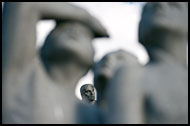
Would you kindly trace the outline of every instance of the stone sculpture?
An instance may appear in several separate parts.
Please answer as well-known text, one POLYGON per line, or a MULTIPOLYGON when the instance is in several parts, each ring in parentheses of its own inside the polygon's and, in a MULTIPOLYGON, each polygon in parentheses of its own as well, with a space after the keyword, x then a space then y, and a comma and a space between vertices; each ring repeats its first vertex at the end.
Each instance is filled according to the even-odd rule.
POLYGON ((147 3, 143 9, 142 16, 139 26, 139 42, 143 44, 147 51, 150 57, 149 63, 144 66, 141 66, 134 57, 128 58, 126 59, 126 63, 121 66, 119 66, 110 81, 107 91, 106 97, 108 111, 105 117, 107 123, 148 123, 150 124, 155 123, 159 124, 168 123, 188 123, 188 71, 186 63, 186 52, 188 37, 188 5, 184 2, 155 2, 151 3, 147 3))
POLYGON ((91 40, 96 37, 104 37, 108 36, 106 31, 99 21, 92 16, 86 11, 81 8, 72 5, 68 3, 58 3, 60 2, 50 3, 45 2, 39 3, 9 2, 4 4, 2 27, 2 61, 2 76, 3 80, 2 85, 2 122, 5 123, 77 123, 78 117, 76 115, 78 101, 74 94, 75 85, 80 78, 87 73, 93 63, 94 50, 92 46, 91 40), (36 32, 35 30, 37 21, 42 20, 43 19, 54 19, 57 23, 56 27, 53 30, 48 36, 39 54, 35 49, 36 40, 36 32))
POLYGON ((143 44, 147 51, 150 57, 150 61, 143 69, 143 75, 141 79, 141 84, 143 91, 144 102, 143 106, 144 111, 145 123, 188 123, 188 71, 186 63, 186 52, 188 37, 188 2, 154 2, 152 3, 147 3, 144 8, 142 13, 142 17, 139 26, 139 42, 143 44))
POLYGON ((80 90, 81 96, 83 101, 90 104, 95 104, 96 100, 95 102, 95 89, 93 85, 91 84, 86 84, 82 86, 81 86, 80 90))
POLYGON ((138 78, 140 74, 140 68, 139 70, 140 65, 138 62, 136 57, 129 53, 123 50, 119 50, 114 52, 109 53, 105 56, 95 65, 94 70, 94 83, 95 87, 97 90, 97 103, 98 107, 100 107, 103 112, 103 116, 102 117, 104 121, 104 123, 131 123, 135 121, 137 123, 142 123, 142 120, 138 119, 138 122, 135 119, 140 118, 141 113, 138 111, 140 111, 139 96, 140 91, 136 90, 136 86, 137 88, 139 86, 137 82, 133 81, 133 84, 127 84, 130 83, 136 77, 138 78), (130 98, 132 92, 134 96, 130 98), (130 99, 135 99, 133 100, 130 99))

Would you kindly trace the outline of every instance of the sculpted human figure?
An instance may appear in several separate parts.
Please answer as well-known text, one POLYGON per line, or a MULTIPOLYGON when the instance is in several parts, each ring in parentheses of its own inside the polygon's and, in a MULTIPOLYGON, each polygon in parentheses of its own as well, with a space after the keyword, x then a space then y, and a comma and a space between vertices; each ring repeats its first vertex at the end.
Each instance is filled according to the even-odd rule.
MULTIPOLYGON (((98 61, 94 67, 94 85, 97 91, 97 106, 101 108, 104 113, 103 116, 104 123, 130 123, 135 119, 140 118, 140 112, 138 112, 139 109, 138 100, 131 101, 130 99, 127 99, 126 95, 131 94, 132 90, 131 85, 123 86, 122 87, 121 83, 125 84, 127 80, 128 81, 132 79, 129 78, 133 76, 135 72, 130 73, 130 71, 137 69, 137 70, 140 65, 138 62, 136 57, 129 53, 123 50, 119 50, 106 54, 99 62, 98 61), (117 74, 118 70, 122 77, 119 79, 117 79, 117 74), (124 69, 123 71, 128 72, 128 74, 121 72, 120 68, 124 69), (126 116, 131 119, 127 120, 126 116), (134 108, 131 104, 135 104, 134 108), (130 106, 126 106, 126 104, 130 105, 130 106), (129 113, 129 109, 130 111, 132 113, 129 113), (131 67, 133 68, 128 68, 131 67)), ((138 85, 134 81, 133 86, 134 86, 138 85)), ((140 73, 140 71, 136 71, 138 73, 134 76, 136 76, 140 73)), ((135 91, 133 95, 140 93, 135 91)), ((133 97, 134 99, 139 95, 137 95, 133 97)), ((142 120, 138 119, 139 120, 141 120, 137 122, 139 122, 142 120)))
POLYGON ((118 68, 119 67, 125 63, 127 59, 127 55, 128 55, 126 51, 122 50, 119 50, 112 52, 105 55, 101 60, 97 62, 93 68, 94 72, 94 85, 97 91, 97 104, 105 109, 106 109, 106 92, 105 94, 107 87, 109 87, 110 80, 113 78, 114 74, 118 68))
POLYGON ((95 104, 96 100, 95 102, 95 89, 93 85, 91 84, 86 84, 82 86, 81 86, 80 90, 81 96, 83 101, 90 104, 95 104))
POLYGON ((186 63, 186 52, 188 37, 187 38, 188 32, 188 7, 187 3, 181 2, 155 2, 151 3, 147 3, 144 7, 141 20, 139 26, 139 42, 143 44, 147 50, 150 58, 150 62, 143 67, 135 63, 135 59, 127 60, 126 64, 118 68, 111 80, 108 87, 107 92, 107 101, 108 113, 106 117, 108 123, 157 123, 161 124, 166 123, 188 123, 188 71, 186 63), (130 62, 134 61, 134 63, 130 62))
POLYGON ((147 3, 144 8, 142 13, 142 17, 139 26, 139 42, 143 44, 147 50, 150 57, 149 63, 144 67, 143 71, 143 75, 141 79, 141 82, 144 95, 144 109, 145 123, 188 123, 188 70, 186 62, 186 51, 188 39, 188 2, 160 2, 156 3, 147 3))
POLYGON ((77 112, 77 103, 79 102, 74 95, 75 86, 78 80, 86 73, 93 63, 94 52, 91 41, 95 37, 102 37, 107 36, 107 33, 99 21, 90 15, 83 9, 72 5, 68 3, 58 3, 60 2, 52 3, 10 3, 12 2, 4 4, 2 27, 2 74, 3 81, 2 86, 2 122, 5 123, 76 123, 78 119, 76 112, 77 112), (36 41, 36 32, 35 30, 37 21, 42 19, 53 19, 57 21, 57 25, 47 37, 44 45, 39 53, 37 52, 35 47, 36 41))
MULTIPOLYGON (((109 85, 111 79, 114 75, 115 70, 117 70, 118 66, 122 65, 124 64, 126 59, 131 59, 128 57, 133 57, 123 50, 117 50, 119 51, 112 52, 103 57, 100 61, 96 63, 93 69, 94 71, 94 85, 96 89, 97 93, 97 99, 96 104, 95 104, 93 109, 88 106, 90 105, 86 104, 80 108, 88 109, 89 110, 88 113, 85 112, 80 109, 77 110, 81 110, 76 113, 82 113, 87 116, 85 116, 79 118, 79 122, 85 123, 89 123, 85 121, 88 120, 92 120, 89 122, 92 122, 96 124, 103 124, 107 123, 106 118, 109 117, 107 110, 106 88, 110 86, 109 85), (89 113, 94 113, 93 116, 91 116, 90 118, 89 113), (97 120, 99 121, 94 121, 97 120)), ((110 98, 112 96, 111 94, 110 98)), ((85 97, 87 96, 82 96, 85 97)), ((84 86, 85 88, 85 85, 84 86)), ((82 87, 81 88, 82 90, 82 87)))

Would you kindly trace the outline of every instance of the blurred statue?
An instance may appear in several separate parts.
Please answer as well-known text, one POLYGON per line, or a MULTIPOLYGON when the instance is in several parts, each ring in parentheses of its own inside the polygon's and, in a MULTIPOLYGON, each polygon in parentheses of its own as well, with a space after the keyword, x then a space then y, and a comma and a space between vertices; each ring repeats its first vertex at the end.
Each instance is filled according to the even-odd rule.
POLYGON ((101 108, 104 113, 102 117, 104 121, 104 123, 131 123, 135 121, 137 123, 141 123, 142 119, 140 120, 141 115, 140 110, 140 100, 139 95, 138 95, 140 91, 136 90, 137 89, 133 87, 138 87, 138 83, 134 81, 131 83, 132 81, 135 77, 139 77, 140 72, 139 69, 140 65, 138 62, 137 58, 131 54, 123 50, 119 50, 114 52, 109 53, 102 58, 94 67, 94 85, 97 91, 97 105, 101 108), (132 98, 129 98, 132 92, 133 94, 132 98))
POLYGON ((123 50, 119 50, 117 51, 116 51, 109 53, 103 57, 100 61, 96 63, 93 70, 94 70, 94 85, 97 91, 97 104, 106 109, 106 90, 109 84, 111 79, 113 78, 114 74, 118 68, 119 67, 123 64, 125 64, 126 60, 127 52, 126 52, 123 50))
POLYGON ((96 100, 95 102, 95 89, 93 85, 91 84, 86 84, 84 85, 80 88, 80 90, 81 96, 83 101, 87 103, 94 104, 95 104, 96 100))
POLYGON ((188 37, 188 7, 187 3, 181 2, 155 2, 151 3, 147 3, 144 7, 141 20, 139 26, 139 40, 145 47, 150 57, 149 63, 142 67, 133 56, 126 58, 126 62, 118 67, 110 81, 106 93, 107 98, 106 99, 108 111, 105 117, 106 119, 106 123, 160 123, 158 124, 167 123, 188 123, 188 71, 186 61, 186 52, 188 37))
POLYGON ((94 51, 91 40, 96 37, 106 37, 108 36, 106 31, 97 19, 93 17, 87 12, 81 8, 72 5, 68 3, 28 3, 20 2, 14 3, 10 2, 4 4, 2 27, 2 64, 2 76, 3 80, 2 85, 2 122, 5 123, 74 123, 78 120, 77 113, 76 115, 79 100, 75 96, 74 91, 77 81, 84 75, 85 75, 93 63, 94 51), (36 50, 35 46, 36 42, 36 23, 42 19, 53 19, 57 22, 56 26, 48 36, 39 54, 36 50))
POLYGON ((186 53, 188 38, 188 2, 160 2, 156 3, 154 2, 152 3, 147 3, 144 8, 142 13, 142 17, 139 26, 139 42, 143 44, 147 50, 150 57, 150 62, 145 66, 143 71, 143 75, 141 79, 141 85, 143 90, 144 96, 144 104, 143 102, 144 109, 145 123, 188 123, 188 77, 187 58, 186 53))

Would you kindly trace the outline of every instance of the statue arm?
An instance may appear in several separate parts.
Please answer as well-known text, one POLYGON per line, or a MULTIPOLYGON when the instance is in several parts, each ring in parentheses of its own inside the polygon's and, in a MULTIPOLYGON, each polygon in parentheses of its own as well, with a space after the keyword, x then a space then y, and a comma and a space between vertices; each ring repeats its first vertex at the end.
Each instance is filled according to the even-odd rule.
POLYGON ((105 36, 107 35, 106 31, 100 23, 93 17, 83 9, 72 5, 68 3, 57 3, 59 2, 51 3, 46 2, 44 3, 39 3, 19 2, 15 3, 13 2, 9 2, 4 4, 3 18, 2 25, 3 23, 2 32, 3 39, 2 37, 3 55, 3 69, 6 68, 10 68, 12 67, 20 69, 24 68, 24 67, 32 61, 34 57, 36 52, 35 48, 36 40, 36 24, 38 20, 43 19, 54 19, 59 21, 72 20, 78 21, 83 23, 90 27, 92 30, 100 36, 105 36))

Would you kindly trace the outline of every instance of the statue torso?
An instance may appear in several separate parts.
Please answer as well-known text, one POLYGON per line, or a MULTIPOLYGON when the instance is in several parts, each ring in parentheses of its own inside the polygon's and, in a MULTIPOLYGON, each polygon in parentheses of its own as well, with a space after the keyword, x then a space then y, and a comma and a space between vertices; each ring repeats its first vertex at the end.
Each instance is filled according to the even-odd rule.
POLYGON ((80 101, 74 97, 74 89, 71 91, 51 79, 46 72, 38 56, 37 58, 22 71, 15 71, 8 73, 8 78, 5 82, 5 86, 4 90, 6 97, 4 105, 6 109, 4 110, 6 114, 4 119, 6 123, 74 123, 76 122, 75 118, 76 104, 80 101))
POLYGON ((148 65, 144 68, 144 72, 143 77, 142 86, 145 92, 146 101, 145 104, 145 111, 146 115, 147 123, 187 123, 188 121, 188 117, 187 113, 188 109, 188 72, 187 67, 182 66, 181 64, 177 64, 176 62, 169 61, 167 62, 159 62, 155 64, 149 65, 148 65))

